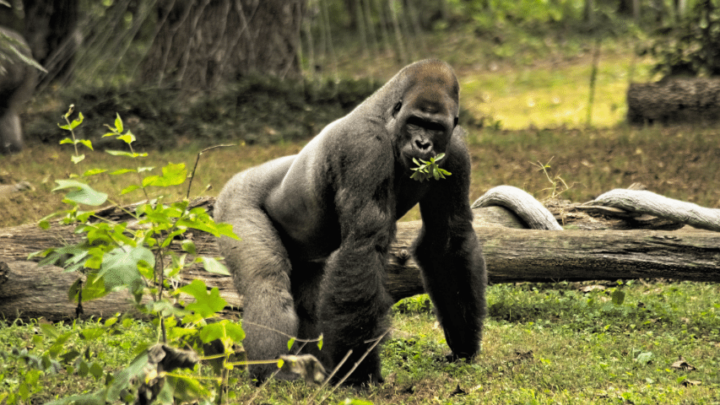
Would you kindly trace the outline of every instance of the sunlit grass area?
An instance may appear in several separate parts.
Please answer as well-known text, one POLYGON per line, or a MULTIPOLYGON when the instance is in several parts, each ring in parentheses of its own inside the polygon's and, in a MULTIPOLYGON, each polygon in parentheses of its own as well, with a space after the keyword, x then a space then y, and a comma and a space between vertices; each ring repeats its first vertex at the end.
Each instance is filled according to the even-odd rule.
MULTIPOLYGON (((461 84, 461 105, 478 118, 485 117, 487 125, 497 123, 504 129, 548 128, 565 127, 586 128, 590 83, 594 50, 591 39, 573 35, 564 38, 551 35, 537 37, 519 32, 505 33, 501 45, 471 32, 454 32, 452 36, 436 35, 425 38, 424 49, 420 43, 408 48, 412 59, 436 58, 445 60, 454 67, 461 84)), ((654 62, 651 58, 635 56, 635 50, 641 43, 630 39, 606 38, 601 42, 591 126, 601 128, 613 127, 624 122, 626 111, 626 92, 630 82, 659 80, 659 76, 651 72, 654 62)), ((386 53, 372 59, 354 40, 344 43, 344 54, 338 59, 339 72, 350 77, 374 77, 382 83, 396 73, 401 66, 395 58, 386 53)), ((327 63, 323 66, 331 70, 333 64, 327 63)))
MULTIPOLYGON (((511 129, 568 127, 579 128, 586 127, 592 65, 589 56, 573 62, 560 62, 487 72, 465 74, 461 78, 462 103, 472 114, 490 118, 490 122, 496 121, 502 128, 511 129)), ((614 54, 604 58, 600 57, 592 115, 592 125, 596 127, 612 127, 624 122, 627 110, 625 98, 631 75, 635 81, 645 81, 651 79, 650 62, 644 59, 634 59, 631 54, 619 55, 614 54)))

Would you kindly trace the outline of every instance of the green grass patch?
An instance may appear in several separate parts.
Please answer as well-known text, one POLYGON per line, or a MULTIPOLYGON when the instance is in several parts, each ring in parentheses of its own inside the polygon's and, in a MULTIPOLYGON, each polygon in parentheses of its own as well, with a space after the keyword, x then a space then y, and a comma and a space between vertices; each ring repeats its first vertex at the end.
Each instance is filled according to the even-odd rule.
POLYGON ((70 356, 53 358, 50 354, 54 349, 55 338, 46 333, 44 327, 52 325, 43 320, 26 322, 4 320, 0 321, 0 402, 5 394, 16 393, 24 383, 27 388, 26 398, 21 398, 24 403, 44 403, 54 399, 95 390, 103 386, 105 382, 92 376, 85 368, 100 367, 106 370, 122 370, 138 352, 137 348, 144 347, 154 341, 156 328, 149 324, 128 318, 121 320, 114 329, 115 333, 104 334, 97 338, 92 337, 92 330, 104 327, 103 319, 54 324, 55 330, 62 335, 68 334, 67 341, 60 346, 62 353, 75 352, 74 358, 70 356), (44 371, 37 370, 37 364, 46 364, 52 364, 44 371), (34 377, 40 377, 39 384, 31 384, 34 377))
MULTIPOLYGON (((486 404, 623 403, 647 404, 666 403, 689 404, 717 404, 720 387, 720 305, 717 301, 720 286, 711 283, 630 281, 623 283, 600 283, 605 289, 582 293, 581 288, 591 283, 522 283, 514 285, 495 285, 488 288, 489 317, 486 323, 481 355, 472 362, 447 363, 443 357, 450 352, 425 296, 413 297, 398 305, 392 316, 393 333, 382 349, 383 373, 387 382, 363 391, 342 388, 334 392, 326 403, 338 403, 346 398, 359 398, 378 404, 418 403, 486 404), (681 355, 693 369, 673 368, 673 364, 681 355), (625 294, 621 304, 612 301, 616 290, 625 294)), ((138 321, 126 322, 117 334, 105 334, 96 340, 81 339, 81 332, 102 326, 99 320, 55 325, 60 332, 73 332, 67 343, 81 353, 88 352, 88 363, 99 362, 107 369, 119 368, 131 359, 137 346, 155 342, 157 330, 153 325, 138 321)), ((272 382, 260 389, 253 387, 244 371, 234 371, 231 377, 239 378, 231 388, 238 402, 246 402, 254 397, 256 403, 296 404, 306 401, 318 389, 301 382, 272 382)), ((42 373, 42 390, 28 394, 32 403, 44 402, 52 398, 94 389, 101 384, 90 375, 81 377, 77 368, 60 360, 62 367, 52 373, 42 373)), ((26 350, 28 355, 41 358, 51 345, 38 322, 5 322, 0 325, 0 351, 26 350)), ((15 390, 27 375, 25 363, 6 357, 0 368, 0 392, 15 390)))

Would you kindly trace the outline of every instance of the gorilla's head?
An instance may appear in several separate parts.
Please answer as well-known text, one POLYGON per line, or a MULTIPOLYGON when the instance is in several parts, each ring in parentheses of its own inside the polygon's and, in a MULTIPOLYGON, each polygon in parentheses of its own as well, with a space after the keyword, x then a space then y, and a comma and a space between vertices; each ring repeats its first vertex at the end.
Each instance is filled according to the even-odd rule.
POLYGON ((399 73, 399 77, 405 73, 406 83, 404 90, 392 107, 390 128, 395 140, 396 155, 407 169, 414 167, 413 158, 426 160, 445 152, 457 122, 459 111, 459 85, 452 68, 444 62, 436 60, 426 60, 409 66, 399 73))

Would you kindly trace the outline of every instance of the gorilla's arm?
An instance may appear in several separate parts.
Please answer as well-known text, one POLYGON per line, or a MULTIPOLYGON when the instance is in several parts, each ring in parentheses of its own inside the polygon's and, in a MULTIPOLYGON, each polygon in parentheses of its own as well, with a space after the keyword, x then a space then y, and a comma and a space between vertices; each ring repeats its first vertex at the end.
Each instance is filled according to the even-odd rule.
POLYGON ((447 342, 455 357, 470 358, 478 353, 482 330, 482 323, 486 312, 485 299, 485 290, 486 280, 484 260, 472 224, 472 214, 469 204, 470 164, 468 154, 462 142, 454 136, 448 152, 449 159, 446 168, 453 174, 446 179, 434 182, 431 189, 420 202, 420 207, 423 224, 420 234, 413 247, 416 259, 422 270, 424 285, 434 303, 440 323, 443 327, 447 342))
MULTIPOLYGON (((335 367, 351 348, 353 352, 336 375, 341 378, 372 344, 372 340, 382 334, 384 317, 391 303, 384 285, 384 270, 388 250, 395 227, 394 212, 394 197, 391 192, 393 165, 392 150, 387 146, 387 141, 368 136, 345 139, 334 155, 329 176, 334 184, 336 211, 340 225, 341 241, 339 248, 330 255, 326 263, 324 280, 321 287, 320 308, 321 329, 325 335, 325 347, 335 367), (372 177, 366 174, 372 169, 372 177)), ((380 380, 380 362, 377 347, 363 361, 347 382, 353 384, 380 380)))

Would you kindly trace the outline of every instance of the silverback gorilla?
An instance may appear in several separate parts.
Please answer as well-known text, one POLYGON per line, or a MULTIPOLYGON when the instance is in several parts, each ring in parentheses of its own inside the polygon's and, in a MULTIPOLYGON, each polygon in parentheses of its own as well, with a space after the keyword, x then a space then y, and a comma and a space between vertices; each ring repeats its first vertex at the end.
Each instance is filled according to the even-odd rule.
MULTIPOLYGON (((413 246, 414 257, 422 270, 425 289, 429 293, 454 358, 471 358, 478 353, 486 308, 485 297, 486 273, 483 256, 471 224, 472 214, 469 205, 470 159, 457 123, 459 110, 459 85, 451 66, 439 60, 426 60, 409 65, 346 116, 330 124, 297 155, 276 159, 235 175, 222 190, 216 204, 216 220, 232 224, 241 241, 222 238, 219 243, 238 290, 244 297, 245 348, 249 360, 272 359, 287 353, 288 335, 310 340, 324 334, 324 349, 320 351, 308 344, 304 352, 315 355, 328 370, 336 366, 351 348, 352 354, 336 375, 342 378, 388 327, 386 317, 391 301, 384 285, 389 246, 395 235, 397 219, 419 202, 423 227, 413 246), (438 163, 452 174, 445 179, 420 182, 411 179, 413 158, 427 160, 443 152, 447 156, 438 163)), ((377 346, 361 363, 346 382, 355 385, 382 380, 377 346)), ((268 365, 250 367, 251 375, 261 381, 278 368, 268 365)), ((277 378, 294 378, 288 373, 277 378)))

